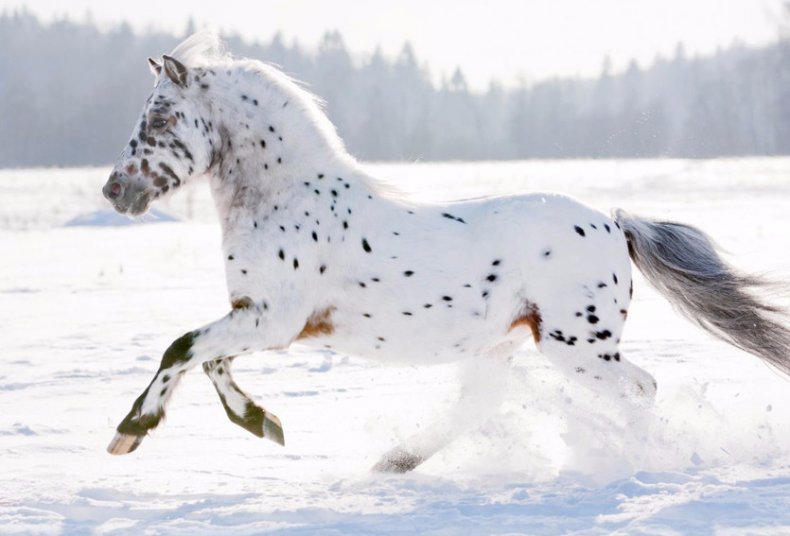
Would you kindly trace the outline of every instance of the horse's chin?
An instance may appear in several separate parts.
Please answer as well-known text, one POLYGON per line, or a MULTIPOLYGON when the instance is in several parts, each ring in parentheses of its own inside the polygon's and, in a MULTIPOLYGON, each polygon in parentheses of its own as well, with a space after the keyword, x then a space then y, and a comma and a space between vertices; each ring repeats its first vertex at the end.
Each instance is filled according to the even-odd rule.
POLYGON ((144 191, 139 194, 131 203, 127 204, 115 202, 113 203, 113 207, 118 213, 133 217, 143 216, 149 209, 152 198, 151 194, 144 191))

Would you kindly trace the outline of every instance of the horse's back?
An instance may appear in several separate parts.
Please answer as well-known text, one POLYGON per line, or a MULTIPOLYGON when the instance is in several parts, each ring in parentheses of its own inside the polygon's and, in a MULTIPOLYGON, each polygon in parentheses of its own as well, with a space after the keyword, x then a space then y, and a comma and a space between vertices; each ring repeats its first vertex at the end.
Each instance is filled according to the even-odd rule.
POLYGON ((624 236, 611 219, 569 198, 552 194, 531 194, 398 209, 394 214, 372 220, 367 232, 375 255, 352 267, 346 283, 330 301, 335 308, 336 334, 332 343, 356 353, 373 353, 378 355, 412 357, 419 361, 484 352, 513 337, 513 327, 530 314, 540 315, 541 323, 534 331, 538 338, 564 326, 584 321, 576 338, 596 336, 587 320, 586 310, 593 305, 612 332, 619 332, 623 317, 619 309, 627 306, 630 266, 624 236), (376 337, 368 337, 367 330, 376 330, 376 337), (585 310, 584 319, 575 315, 585 310))

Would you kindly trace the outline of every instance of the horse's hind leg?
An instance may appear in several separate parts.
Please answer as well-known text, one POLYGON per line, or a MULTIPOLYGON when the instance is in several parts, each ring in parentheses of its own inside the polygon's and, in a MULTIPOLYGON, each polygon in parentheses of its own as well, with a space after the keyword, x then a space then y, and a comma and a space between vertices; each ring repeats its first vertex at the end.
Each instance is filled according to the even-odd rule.
POLYGON ((446 446, 462 433, 482 424, 497 410, 501 403, 508 370, 504 359, 487 355, 477 357, 475 361, 467 364, 462 379, 462 386, 458 401, 451 409, 449 413, 420 432, 410 437, 399 445, 387 452, 373 467, 373 471, 391 473, 405 473, 414 469, 446 446))
POLYGON ((550 333, 550 337, 541 341, 540 350, 556 367, 568 377, 596 392, 618 402, 624 402, 628 406, 636 408, 645 408, 651 406, 655 398, 657 386, 654 378, 646 371, 628 361, 619 350, 617 341, 605 336, 610 332, 606 329, 597 332, 607 339, 602 340, 592 334, 587 334, 581 339, 576 339, 573 345, 568 345, 569 337, 558 330, 550 333))
POLYGON ((241 390, 233 379, 230 370, 234 356, 203 362, 203 369, 212 382, 217 392, 228 417, 232 422, 247 430, 258 437, 266 437, 280 444, 285 445, 280 420, 273 414, 256 404, 251 397, 241 390))

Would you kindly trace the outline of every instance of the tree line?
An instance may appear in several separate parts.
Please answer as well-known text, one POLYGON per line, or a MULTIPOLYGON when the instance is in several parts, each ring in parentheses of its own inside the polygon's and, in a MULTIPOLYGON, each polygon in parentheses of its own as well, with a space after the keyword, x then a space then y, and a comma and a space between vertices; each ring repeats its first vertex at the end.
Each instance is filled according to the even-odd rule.
MULTIPOLYGON (((352 154, 366 160, 405 160, 643 157, 701 157, 790 154, 790 40, 778 38, 774 44, 757 48, 736 44, 707 57, 689 57, 680 44, 671 58, 658 58, 646 69, 633 62, 623 73, 614 73, 606 60, 597 79, 558 78, 507 88, 493 82, 484 93, 469 90, 461 68, 437 85, 408 43, 395 58, 385 57, 379 49, 360 61, 351 56, 337 30, 324 35, 317 50, 309 51, 276 35, 270 40, 251 43, 233 35, 225 36, 229 49, 237 56, 247 56, 278 64, 326 101, 326 110, 352 154)), ((0 14, 0 167, 107 164, 113 161, 128 137, 152 84, 144 59, 170 50, 184 37, 154 32, 136 33, 125 23, 103 32, 89 21, 60 20, 46 25, 25 11, 0 14)))

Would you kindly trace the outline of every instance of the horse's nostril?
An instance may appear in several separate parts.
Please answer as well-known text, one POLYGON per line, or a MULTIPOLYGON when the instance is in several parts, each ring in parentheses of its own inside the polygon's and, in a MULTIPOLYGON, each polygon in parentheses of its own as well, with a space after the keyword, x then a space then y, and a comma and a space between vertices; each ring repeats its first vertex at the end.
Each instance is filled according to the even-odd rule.
POLYGON ((112 199, 117 199, 121 194, 123 189, 120 183, 114 181, 110 186, 108 190, 108 196, 112 199))

